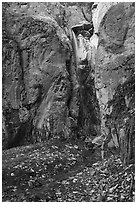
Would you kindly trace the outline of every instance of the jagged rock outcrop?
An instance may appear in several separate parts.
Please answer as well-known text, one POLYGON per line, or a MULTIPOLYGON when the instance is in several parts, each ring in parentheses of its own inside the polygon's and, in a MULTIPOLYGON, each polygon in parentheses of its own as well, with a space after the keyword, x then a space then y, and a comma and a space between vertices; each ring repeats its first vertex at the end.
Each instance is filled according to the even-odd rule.
POLYGON ((96 28, 96 32, 98 32, 98 46, 96 56, 95 77, 95 81, 98 99, 99 99, 101 118, 102 132, 104 129, 106 134, 117 134, 123 143, 125 141, 125 150, 124 154, 127 155, 130 150, 130 157, 133 152, 134 146, 134 124, 135 92, 135 78, 134 73, 135 69, 134 65, 135 57, 135 4, 131 2, 132 3, 119 3, 115 5, 108 3, 102 3, 102 8, 100 3, 97 9, 97 13, 93 19, 93 24, 97 23, 96 28), (126 139, 122 138, 122 133, 123 134, 126 139), (122 132, 124 131, 124 135, 122 132))
POLYGON ((78 10, 79 16, 78 14, 73 22, 73 24, 85 19, 78 5, 72 6, 66 4, 54 3, 5 3, 3 6, 3 118, 3 147, 8 148, 29 143, 39 142, 53 138, 67 138, 85 137, 92 134, 92 132, 96 135, 96 127, 97 122, 94 109, 93 101, 96 100, 94 86, 94 79, 89 77, 90 69, 89 65, 85 70, 85 73, 77 72, 74 55, 71 44, 71 40, 67 36, 71 37, 69 33, 71 18, 74 7, 78 10), (69 15, 66 13, 67 24, 64 24, 63 16, 67 5, 71 11, 69 15))
MULTIPOLYGON (((38 139, 36 132, 43 131, 42 136, 46 138, 46 121, 52 114, 53 118, 50 120, 55 120, 59 129, 63 130, 62 124, 66 123, 67 111, 67 103, 70 93, 70 83, 68 79, 69 75, 67 69, 69 65, 66 65, 67 61, 70 61, 71 46, 69 40, 62 30, 58 25, 56 21, 49 17, 23 15, 19 13, 14 13, 12 9, 5 13, 5 19, 3 38, 3 111, 5 119, 4 128, 8 135, 8 141, 4 136, 3 145, 7 148, 25 143, 25 139, 30 142, 42 141, 42 138, 38 139), (58 117, 61 121, 53 116, 53 111, 57 118, 58 117), (62 117, 58 116, 60 112, 62 117)), ((58 129, 52 124, 53 125, 52 129, 58 129)))
POLYGON ((101 22, 104 16, 107 12, 109 9, 110 8, 114 5, 115 5, 119 2, 103 2, 97 3, 96 1, 92 7, 92 19, 94 26, 95 33, 98 33, 98 30, 101 22))
POLYGON ((23 3, 16 3, 3 3, 3 144, 4 148, 8 148, 29 143, 38 142, 57 137, 58 138, 93 138, 97 135, 111 135, 113 139, 117 134, 123 143, 123 135, 127 135, 125 144, 127 152, 122 152, 128 157, 132 157, 134 144, 134 101, 135 91, 134 66, 135 46, 134 23, 135 19, 134 8, 134 3, 121 3, 109 2, 96 4, 79 2, 77 3, 70 2, 65 3, 61 2, 23 3))

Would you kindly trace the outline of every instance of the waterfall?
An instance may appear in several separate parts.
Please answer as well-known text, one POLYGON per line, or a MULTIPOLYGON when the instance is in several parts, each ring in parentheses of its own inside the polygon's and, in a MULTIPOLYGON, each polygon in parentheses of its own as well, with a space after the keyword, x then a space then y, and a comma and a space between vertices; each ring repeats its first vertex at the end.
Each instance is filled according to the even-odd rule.
POLYGON ((84 101, 83 84, 82 80, 84 68, 85 68, 85 73, 86 71, 87 55, 89 50, 88 47, 89 43, 83 35, 79 33, 78 36, 71 28, 72 34, 72 40, 74 53, 75 57, 76 71, 76 76, 78 84, 79 84, 80 104, 79 112, 80 116, 81 119, 80 119, 79 123, 82 128, 83 125, 83 129, 85 128, 84 125, 85 124, 84 121, 83 121, 86 116, 85 115, 88 111, 86 105, 84 101))
POLYGON ((73 47, 75 56, 76 64, 76 68, 78 64, 78 44, 76 36, 72 28, 72 33, 73 47))
POLYGON ((95 58, 96 48, 98 43, 98 39, 96 38, 98 38, 95 34, 93 38, 91 36, 91 40, 87 40, 82 34, 76 35, 73 30, 74 29, 71 29, 72 33, 72 39, 74 52, 75 56, 75 60, 77 69, 82 68, 80 65, 82 61, 86 60, 87 59, 89 63, 91 61, 91 57, 94 65, 95 63, 95 58))

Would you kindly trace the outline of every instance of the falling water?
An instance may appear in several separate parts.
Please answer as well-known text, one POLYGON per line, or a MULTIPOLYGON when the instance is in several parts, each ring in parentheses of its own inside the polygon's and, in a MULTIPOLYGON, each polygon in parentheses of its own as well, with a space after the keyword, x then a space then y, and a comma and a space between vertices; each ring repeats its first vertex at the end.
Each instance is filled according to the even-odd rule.
POLYGON ((75 56, 76 64, 76 68, 78 64, 78 42, 75 34, 72 28, 72 35, 73 45, 74 49, 73 47, 75 56))
MULTIPOLYGON (((86 59, 87 51, 85 49, 85 44, 83 40, 83 36, 82 35, 78 35, 78 36, 74 33, 73 29, 71 29, 72 33, 72 40, 74 52, 75 57, 76 71, 76 75, 77 81, 79 85, 80 101, 80 112, 81 118, 84 118, 84 115, 87 111, 84 103, 83 92, 83 84, 81 82, 81 65, 80 65, 83 59, 86 59)), ((83 125, 82 122, 81 125, 83 125)))

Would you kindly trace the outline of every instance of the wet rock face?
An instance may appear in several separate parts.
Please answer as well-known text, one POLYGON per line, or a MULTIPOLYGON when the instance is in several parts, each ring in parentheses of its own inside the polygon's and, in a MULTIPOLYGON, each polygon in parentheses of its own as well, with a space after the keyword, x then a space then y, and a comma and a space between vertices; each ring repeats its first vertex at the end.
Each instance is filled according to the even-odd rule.
POLYGON ((92 24, 89 11, 93 5, 87 3, 80 4, 70 3, 30 3, 14 3, 5 3, 3 7, 3 148, 9 148, 15 146, 47 140, 55 137, 60 138, 81 137, 79 138, 94 137, 100 133, 100 120, 101 122, 101 127, 108 135, 110 132, 114 135, 119 134, 124 131, 128 132, 131 138, 134 137, 134 123, 132 122, 134 118, 134 56, 135 52, 134 45, 134 22, 135 18, 134 13, 134 3, 104 3, 95 9, 93 16, 93 24, 92 24), (77 65, 75 54, 76 49, 72 40, 72 32, 68 32, 72 27, 79 40, 77 53, 79 57, 77 65), (86 25, 80 22, 86 20, 86 25))
POLYGON ((94 68, 95 64, 92 62, 94 61, 93 56, 94 49, 92 45, 90 45, 90 40, 89 38, 91 29, 92 31, 94 30, 93 25, 94 24, 84 23, 83 21, 83 24, 78 24, 72 27, 73 41, 74 54, 76 61, 76 67, 77 79, 79 87, 79 100, 80 104, 79 106, 78 127, 78 134, 80 138, 87 139, 91 138, 93 139, 98 133, 99 135, 100 123, 100 118, 98 102, 96 95, 94 79, 94 68))
POLYGON ((3 107, 3 115, 6 116, 2 119, 4 120, 3 127, 4 133, 3 142, 3 146, 5 146, 9 145, 9 134, 12 139, 15 135, 16 135, 20 126, 19 113, 19 112, 21 105, 22 95, 24 88, 24 84, 22 78, 23 73, 22 70, 20 58, 20 49, 16 41, 9 38, 5 37, 3 41, 3 56, 2 54, 3 62, 3 94, 3 99, 2 103, 3 107))
MULTIPOLYGON (((134 67, 135 45, 135 29, 135 24, 134 3, 119 3, 111 7, 105 14, 101 22, 98 30, 99 38, 98 46, 97 50, 96 61, 95 76, 97 93, 100 105, 101 116, 102 120, 102 129, 105 129, 108 134, 110 128, 117 128, 117 132, 120 136, 120 129, 123 128, 125 132, 127 132, 127 128, 130 124, 131 118, 134 118, 134 102, 135 90, 134 67)), ((131 134, 133 136, 134 129, 131 134)))
MULTIPOLYGON (((63 12, 66 8, 63 4, 55 3, 51 3, 39 4, 35 3, 25 4, 12 3, 10 4, 5 4, 3 10, 3 81, 3 148, 10 148, 15 146, 44 141, 53 138, 61 138, 66 139, 80 137, 85 137, 89 134, 93 133, 96 134, 96 125, 97 123, 94 108, 94 104, 90 105, 91 103, 96 101, 94 86, 94 79, 89 77, 91 67, 87 66, 84 72, 77 73, 75 65, 75 60, 72 51, 71 41, 70 41, 61 27, 66 27, 62 23, 63 12), (91 94, 89 94, 89 89, 91 89, 91 94), (78 76, 80 80, 77 80, 78 76)), ((79 14, 75 20, 75 23, 85 19, 80 8, 77 5, 73 6, 77 9, 79 14)), ((68 17, 67 22, 71 22, 71 15, 64 14, 68 17)), ((68 23, 66 28, 70 29, 70 24, 68 23)), ((73 8, 69 7, 72 15, 73 8)))
POLYGON ((55 21, 50 18, 45 18, 38 16, 22 16, 14 14, 10 20, 5 22, 5 28, 4 33, 6 33, 3 40, 3 111, 4 119, 3 128, 4 132, 3 143, 3 147, 8 148, 30 142, 41 141, 43 137, 45 140, 46 138, 47 127, 46 123, 49 119, 52 124, 52 129, 49 123, 50 129, 49 131, 51 135, 51 128, 54 135, 62 131, 56 130, 60 128, 63 132, 64 126, 61 125, 66 123, 67 111, 67 103, 69 96, 70 89, 69 76, 67 69, 69 65, 65 65, 70 61, 70 50, 71 48, 68 39, 62 30, 55 21), (42 133, 42 138, 37 138, 37 132, 42 133))

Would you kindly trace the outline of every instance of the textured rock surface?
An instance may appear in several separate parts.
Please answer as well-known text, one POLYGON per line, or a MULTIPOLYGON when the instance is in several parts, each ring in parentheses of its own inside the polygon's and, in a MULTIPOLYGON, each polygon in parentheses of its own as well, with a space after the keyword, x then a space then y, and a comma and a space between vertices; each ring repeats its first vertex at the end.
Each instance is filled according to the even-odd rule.
MULTIPOLYGON (((120 135, 122 142, 123 132, 134 144, 134 99, 135 93, 134 86, 135 82, 134 77, 134 64, 135 46, 134 23, 135 19, 134 10, 134 3, 120 3, 110 2, 97 4, 97 6, 92 3, 68 3, 51 2, 39 3, 13 3, 3 3, 3 90, 3 147, 6 148, 39 141, 43 141, 54 137, 65 138, 74 138, 79 137, 83 139, 100 135, 100 118, 102 134, 111 134, 114 139, 116 135, 120 135), (79 49, 77 53, 80 57, 77 65, 73 38, 71 30, 72 26, 76 33, 76 37, 79 43, 79 49), (92 29, 78 26, 81 22, 91 23, 92 29), (93 14, 94 34, 91 20, 93 14)), ((128 142, 127 145, 132 142, 128 142)))
POLYGON ((116 4, 118 3, 116 2, 102 2, 98 3, 94 3, 92 11, 92 19, 94 26, 95 32, 98 32, 99 27, 102 20, 105 14, 106 14, 110 7, 111 7, 116 4))
POLYGON ((85 18, 78 4, 74 5, 55 3, 13 3, 7 4, 6 2, 3 6, 3 113, 4 117, 3 122, 3 144, 4 148, 8 148, 24 144, 42 141, 52 138, 59 137, 59 138, 82 137, 84 138, 88 135, 96 134, 96 124, 97 124, 94 107, 95 105, 91 103, 96 100, 94 85, 94 79, 89 77, 91 67, 88 66, 85 73, 76 73, 75 62, 72 50, 71 42, 66 35, 71 26, 85 19, 85 18), (72 14, 75 9, 76 9, 78 13, 72 24, 72 14), (62 18, 65 13, 67 24, 63 24, 66 20, 62 18), (84 87, 81 93, 80 87, 84 87), (81 102, 81 97, 84 99, 81 102))
MULTIPOLYGON (((69 96, 70 85, 69 85, 67 68, 66 64, 67 60, 70 60, 70 46, 69 41, 63 31, 54 20, 48 17, 23 15, 19 13, 14 13, 11 7, 11 11, 7 12, 7 18, 4 26, 6 34, 3 40, 3 111, 6 119, 5 125, 8 130, 8 134, 9 140, 7 145, 4 141, 5 146, 11 147, 15 145, 24 143, 22 139, 30 137, 31 142, 35 142, 38 140, 36 133, 37 129, 41 131, 46 130, 43 125, 53 111, 57 117, 59 112, 66 117, 67 108, 66 104, 69 96), (13 17, 8 21, 8 16, 13 17), (60 100, 62 101, 57 105, 57 103, 60 100), (57 106, 53 108, 52 109, 51 106, 57 106), (25 128, 27 124, 28 128, 25 128)), ((56 126, 61 126, 62 121, 58 121, 59 124, 56 126)), ((46 138, 45 132, 41 135, 46 138)), ((63 116, 62 118, 63 122, 65 123, 63 116)))
MULTIPOLYGON (((128 128, 132 130, 129 136, 133 137, 134 133, 134 128, 131 128, 131 121, 134 117, 134 106, 135 86, 134 71, 135 41, 135 12, 134 14, 135 4, 133 3, 118 3, 117 5, 113 5, 105 14, 102 20, 99 19, 100 23, 98 31, 99 35, 99 39, 96 57, 95 80, 96 88, 99 101, 100 105, 100 108, 102 127, 108 134, 109 132, 110 128, 113 132, 115 128, 120 137, 120 130, 122 128, 128 136, 128 128)), ((108 3, 106 3, 108 8, 108 3)), ((106 6, 103 4, 104 8, 106 6)))

